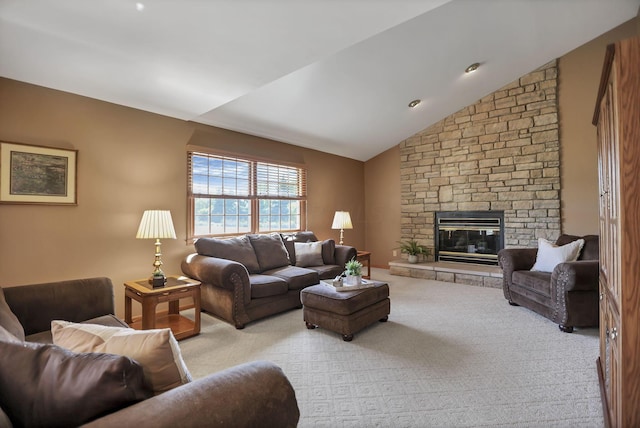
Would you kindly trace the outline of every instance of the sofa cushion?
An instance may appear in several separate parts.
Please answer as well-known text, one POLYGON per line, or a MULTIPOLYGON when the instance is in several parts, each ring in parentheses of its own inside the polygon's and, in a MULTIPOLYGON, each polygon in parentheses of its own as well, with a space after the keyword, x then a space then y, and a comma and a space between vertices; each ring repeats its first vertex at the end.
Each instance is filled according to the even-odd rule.
POLYGON ((296 242, 314 242, 318 241, 318 239, 315 234, 311 231, 300 231, 292 235, 293 240, 296 242))
POLYGON ((0 341, 0 405, 10 418, 14 426, 78 426, 98 417, 150 397, 153 393, 145 381, 142 367, 132 359, 124 356, 98 353, 85 353, 77 354, 54 345, 22 342, 16 343, 0 341))
POLYGON ((530 269, 533 271, 548 272, 552 272, 556 265, 561 263, 575 261, 578 257, 585 241, 581 239, 576 240, 564 245, 559 246, 543 238, 539 238, 537 255, 535 265, 530 269))
POLYGON ((335 258, 335 241, 331 239, 327 239, 329 240, 322 241, 322 255, 324 264, 328 265, 332 265, 336 263, 335 258))
POLYGON ((58 345, 76 352, 101 352, 127 356, 139 362, 143 367, 145 377, 156 395, 191 381, 191 376, 182 358, 179 346, 170 329, 136 330, 128 328, 104 326, 95 324, 81 324, 54 320, 51 324, 51 328, 54 344, 58 345))
POLYGON ((550 297, 551 293, 551 275, 550 273, 535 271, 529 271, 523 270, 521 271, 514 271, 512 275, 512 280, 513 284, 536 292, 545 296, 550 297))
POLYGON ((250 274, 260 272, 260 266, 253 247, 248 237, 244 236, 226 239, 206 238, 200 238, 195 241, 194 245, 197 253, 201 255, 225 259, 235 261, 244 265, 250 274))
POLYGON ((289 262, 291 265, 295 265, 296 261, 295 248, 295 242, 293 238, 294 237, 290 235, 280 234, 286 249, 289 255, 289 262))
POLYGON ((344 271, 343 267, 333 264, 335 265, 331 265, 311 266, 307 269, 312 269, 318 273, 319 279, 333 279, 337 276, 341 275, 344 271))
POLYGON ((595 235, 586 235, 581 239, 585 239, 585 243, 579 256, 577 260, 599 260, 599 236, 595 235))
POLYGON ((579 236, 563 234, 558 239, 556 242, 556 245, 561 246, 580 239, 584 239, 585 242, 583 247, 577 260, 599 260, 599 235, 591 235, 579 236))
POLYGON ((0 326, 4 327, 10 333, 17 338, 21 340, 25 340, 25 335, 24 330, 20 322, 14 313, 12 312, 5 299, 4 292, 0 286, 0 326))
POLYGON ((319 277, 317 272, 310 269, 292 266, 288 266, 268 271, 263 273, 266 275, 272 275, 284 279, 287 283, 289 290, 299 290, 311 285, 319 284, 319 277))
POLYGON ((281 237, 277 232, 269 235, 248 235, 250 241, 252 245, 260 267, 261 272, 267 270, 289 265, 290 261, 289 256, 281 237))
MULTIPOLYGON (((99 317, 89 319, 91 320, 82 321, 83 324, 98 324, 107 326, 120 327, 127 327, 129 326, 114 315, 104 315, 99 317)), ((25 340, 30 342, 45 343, 53 343, 53 340, 51 331, 50 329, 45 331, 28 335, 25 340)))
POLYGON ((256 274, 249 277, 251 289, 251 298, 261 298, 285 294, 288 290, 288 284, 284 279, 273 276, 256 274))
POLYGON ((315 266, 324 265, 322 247, 322 242, 309 242, 305 243, 295 242, 294 244, 295 248, 296 260, 295 266, 302 267, 315 266))

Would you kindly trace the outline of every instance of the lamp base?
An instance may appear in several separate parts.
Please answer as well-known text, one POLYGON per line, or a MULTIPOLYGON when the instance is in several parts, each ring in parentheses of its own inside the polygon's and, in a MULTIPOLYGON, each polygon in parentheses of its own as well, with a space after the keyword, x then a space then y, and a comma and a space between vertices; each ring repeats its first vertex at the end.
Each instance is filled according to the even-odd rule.
POLYGON ((167 281, 167 279, 164 275, 162 276, 158 276, 154 275, 149 278, 149 284, 151 284, 153 288, 159 288, 164 287, 167 281))

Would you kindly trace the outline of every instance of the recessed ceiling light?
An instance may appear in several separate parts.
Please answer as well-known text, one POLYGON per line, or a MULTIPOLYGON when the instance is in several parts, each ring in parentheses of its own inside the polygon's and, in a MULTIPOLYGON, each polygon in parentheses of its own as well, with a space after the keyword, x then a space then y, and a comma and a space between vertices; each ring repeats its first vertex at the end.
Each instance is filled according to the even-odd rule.
POLYGON ((408 104, 408 107, 413 108, 417 106, 417 105, 421 103, 421 100, 417 99, 416 99, 412 101, 408 104))
POLYGON ((479 68, 480 64, 476 62, 470 65, 465 69, 465 73, 471 73, 475 71, 479 68))
POLYGON ((145 5, 143 3, 139 2, 138 1, 135 5, 137 11, 143 11, 145 7, 145 5))

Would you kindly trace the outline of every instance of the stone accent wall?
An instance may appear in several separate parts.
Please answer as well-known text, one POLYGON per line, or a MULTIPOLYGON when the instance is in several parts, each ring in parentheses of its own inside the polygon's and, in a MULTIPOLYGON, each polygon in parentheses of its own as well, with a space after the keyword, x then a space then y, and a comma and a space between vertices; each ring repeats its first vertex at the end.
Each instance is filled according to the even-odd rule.
POLYGON ((402 239, 414 237, 426 246, 434 246, 434 211, 505 210, 505 247, 536 247, 538 237, 556 239, 560 231, 560 165, 557 99, 557 63, 553 61, 420 132, 401 143, 401 193, 402 239))

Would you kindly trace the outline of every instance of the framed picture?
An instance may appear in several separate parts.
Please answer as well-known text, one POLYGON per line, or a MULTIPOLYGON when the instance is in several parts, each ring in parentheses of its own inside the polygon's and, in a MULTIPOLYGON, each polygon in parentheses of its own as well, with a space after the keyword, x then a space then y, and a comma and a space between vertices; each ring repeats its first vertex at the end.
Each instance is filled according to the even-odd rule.
POLYGON ((77 205, 77 184, 76 180, 77 162, 77 150, 72 150, 30 145, 8 142, 0 142, 0 203, 25 204, 77 205))

